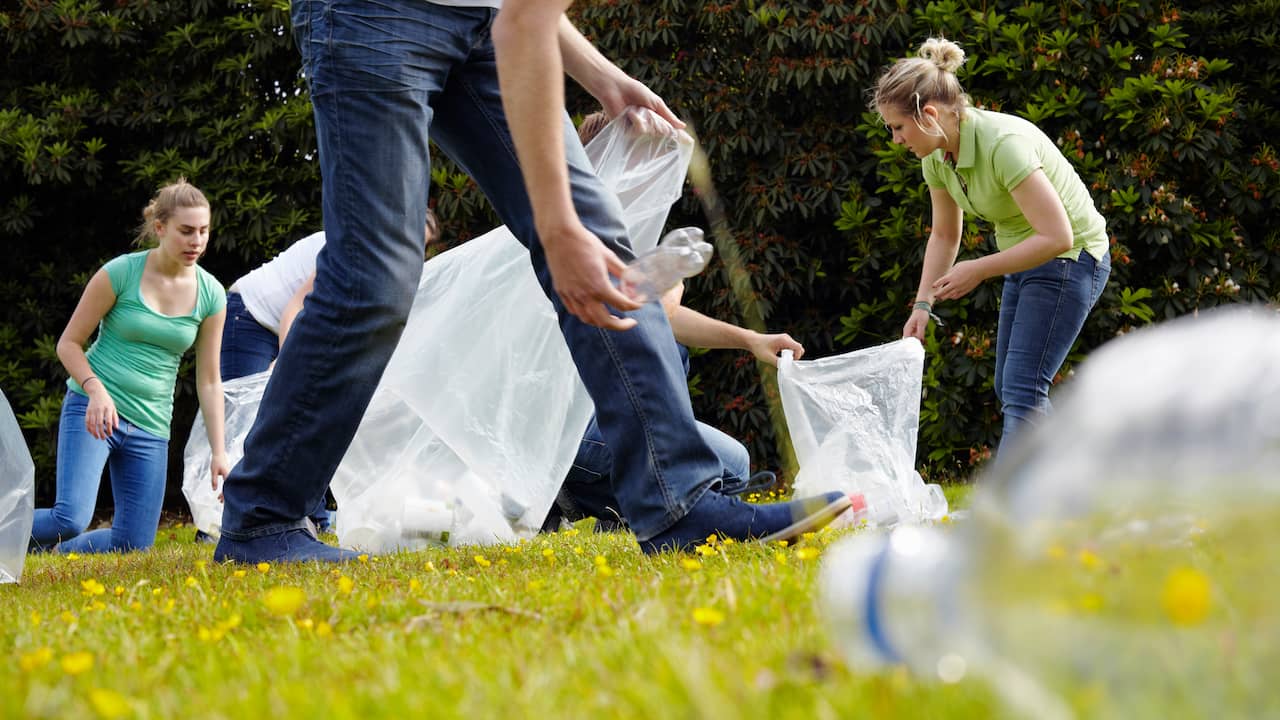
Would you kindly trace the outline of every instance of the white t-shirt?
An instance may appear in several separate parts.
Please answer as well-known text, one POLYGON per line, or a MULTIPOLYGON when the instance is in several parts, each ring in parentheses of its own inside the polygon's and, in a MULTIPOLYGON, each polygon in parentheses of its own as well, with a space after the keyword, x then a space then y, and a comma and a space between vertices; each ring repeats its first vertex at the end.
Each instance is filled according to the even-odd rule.
POLYGON ((282 314, 290 299, 315 271, 317 255, 325 243, 325 233, 321 231, 297 241, 274 258, 236 281, 233 287, 241 296, 246 308, 258 323, 278 334, 282 314))

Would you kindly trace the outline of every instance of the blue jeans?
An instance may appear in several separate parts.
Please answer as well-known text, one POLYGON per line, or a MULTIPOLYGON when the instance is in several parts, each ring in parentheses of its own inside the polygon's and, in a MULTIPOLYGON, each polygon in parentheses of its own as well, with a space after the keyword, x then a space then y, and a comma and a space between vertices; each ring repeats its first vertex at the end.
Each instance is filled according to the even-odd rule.
MULTIPOLYGON (((230 292, 227 296, 227 312, 222 338, 220 361, 221 378, 224 382, 266 371, 277 357, 279 346, 278 335, 260 324, 248 310, 239 292, 230 292)), ((322 498, 321 503, 307 514, 321 531, 328 531, 331 519, 326 500, 322 498)))
MULTIPOLYGON (((630 314, 638 326, 621 333, 588 326, 566 311, 553 289, 502 106, 490 30, 497 11, 487 8, 450 7, 413 0, 295 0, 292 5, 293 31, 311 89, 323 182, 323 211, 327 242, 317 259, 315 287, 283 346, 242 459, 226 482, 223 534, 242 541, 303 526, 302 516, 317 503, 344 455, 403 329, 421 273, 422 241, 430 174, 428 138, 474 178, 514 235, 528 248, 534 272, 558 314, 560 326, 579 373, 595 405, 601 430, 615 454, 611 482, 621 508, 641 541, 658 534, 683 517, 722 472, 721 463, 696 430, 680 360, 665 314, 655 301, 630 314)), ((584 225, 625 261, 633 257, 617 199, 597 180, 566 113, 562 121, 574 204, 584 225)), ((494 322, 501 322, 502 307, 494 307, 494 322)))
POLYGON ((57 450, 56 499, 53 508, 35 510, 32 534, 33 546, 46 549, 58 542, 58 551, 85 553, 148 549, 154 542, 163 503, 167 472, 168 440, 150 434, 123 418, 110 437, 102 440, 93 437, 85 427, 88 397, 68 390, 62 406, 57 450), (112 527, 85 533, 94 511, 104 467, 108 467, 115 507, 112 527))
POLYGON ((239 292, 229 292, 227 296, 226 315, 222 337, 220 361, 221 377, 224 382, 262 372, 269 368, 278 353, 279 340, 276 334, 259 323, 248 310, 239 292))
POLYGON ((1079 335, 1088 313, 1100 297, 1110 273, 1110 260, 1107 254, 1098 262, 1086 251, 1082 251, 1077 259, 1056 258, 1035 268, 1005 276, 998 325, 995 378, 995 390, 1002 407, 1003 423, 1000 454, 1007 452, 1018 435, 1037 423, 1051 408, 1049 393, 1053 380, 1079 335))
MULTIPOLYGON (((578 452, 568 473, 556 501, 564 515, 572 519, 588 516, 606 520, 618 518, 621 514, 617 500, 613 495, 610 476, 613 466, 613 457, 594 416, 582 438, 578 452)), ((748 449, 730 435, 699 421, 696 426, 699 433, 720 459, 722 464, 721 488, 732 489, 746 483, 750 475, 750 459, 748 449)))

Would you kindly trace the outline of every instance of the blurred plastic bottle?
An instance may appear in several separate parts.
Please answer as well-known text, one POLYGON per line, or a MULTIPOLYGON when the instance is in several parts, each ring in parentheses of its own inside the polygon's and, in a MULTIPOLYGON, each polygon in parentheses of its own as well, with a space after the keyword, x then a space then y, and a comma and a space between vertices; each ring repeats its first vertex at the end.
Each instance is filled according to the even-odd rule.
POLYGON ((713 247, 704 240, 704 232, 698 227, 687 227, 674 230, 666 234, 657 246, 635 258, 627 267, 621 278, 623 291, 638 302, 645 302, 656 299, 683 279, 697 274, 703 270, 713 254, 713 247))
POLYGON ((1094 352, 1067 388, 1059 409, 979 480, 969 520, 949 527, 899 527, 889 534, 859 535, 830 548, 823 568, 822 593, 827 615, 855 670, 903 663, 919 676, 952 683, 973 675, 986 680, 1014 713, 1032 718, 1280 717, 1280 695, 1273 688, 1280 657, 1280 405, 1280 321, 1273 312, 1216 311, 1133 333, 1094 352))

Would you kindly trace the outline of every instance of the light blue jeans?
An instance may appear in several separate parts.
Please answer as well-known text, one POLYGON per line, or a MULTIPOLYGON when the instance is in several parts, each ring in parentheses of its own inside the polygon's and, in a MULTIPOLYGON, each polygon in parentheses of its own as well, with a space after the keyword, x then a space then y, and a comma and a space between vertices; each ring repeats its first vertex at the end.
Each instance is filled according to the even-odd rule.
MULTIPOLYGON (((720 461, 697 432, 676 343, 661 307, 655 301, 630 314, 639 325, 621 333, 588 326, 566 311, 553 289, 502 106, 490 30, 497 11, 487 8, 450 7, 417 0, 295 0, 292 4, 293 31, 311 89, 323 182, 325 246, 318 257, 315 287, 283 346, 242 459, 226 481, 223 535, 241 542, 303 526, 303 515, 316 506, 347 449, 403 329, 421 273, 422 238, 430 174, 428 138, 474 178, 511 231, 528 248, 535 273, 558 314, 560 326, 581 377, 595 405, 600 427, 613 453, 612 489, 640 541, 658 535, 684 516, 722 472, 720 461)), ((573 201, 583 224, 624 260, 633 257, 618 201, 596 178, 566 114, 563 123, 573 201)), ((502 322, 503 308, 493 307, 494 322, 502 322)))
POLYGON ((88 397, 69 390, 64 399, 60 420, 56 474, 56 501, 52 508, 35 510, 32 533, 33 547, 46 549, 56 544, 59 552, 90 553, 147 549, 154 544, 164 496, 167 472, 168 440, 150 434, 123 418, 110 437, 100 440, 90 435, 85 424, 88 397), (94 511, 104 467, 108 468, 115 508, 112 527, 85 533, 94 511))
POLYGON ((1088 314, 1102 293, 1110 273, 1110 255, 1097 262, 1087 251, 1082 251, 1077 259, 1056 258, 1035 268, 1005 276, 998 325, 995 377, 995 391, 1002 405, 1003 421, 1000 454, 1006 454, 1015 439, 1051 410, 1049 391, 1054 379, 1079 335, 1088 314))

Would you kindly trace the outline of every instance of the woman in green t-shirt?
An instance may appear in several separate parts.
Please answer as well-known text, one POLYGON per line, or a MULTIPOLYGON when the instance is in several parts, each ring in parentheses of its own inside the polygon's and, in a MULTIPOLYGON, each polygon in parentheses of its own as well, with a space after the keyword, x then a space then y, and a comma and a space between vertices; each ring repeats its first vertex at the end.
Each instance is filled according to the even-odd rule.
POLYGON ((164 495, 174 388, 181 357, 192 344, 196 345, 197 391, 213 454, 210 473, 215 484, 231 470, 224 444, 224 403, 219 368, 220 339, 225 315, 225 291, 214 277, 196 265, 208 242, 210 215, 208 201, 197 188, 182 180, 161 189, 144 211, 139 244, 155 243, 153 248, 117 257, 106 264, 90 280, 57 345, 57 354, 70 375, 62 410, 58 442, 56 503, 51 509, 36 509, 32 533, 33 548, 85 553, 143 549, 153 545, 164 495), (109 468, 115 511, 111 527, 84 533, 91 520, 104 467, 109 468), (87 352, 83 349, 96 327, 98 336, 87 352))
POLYGON ((961 298, 986 279, 1004 276, 997 337, 995 387, 1004 415, 1001 449, 1007 451, 1010 441, 1050 409, 1048 390, 1104 287, 1110 271, 1109 246, 1105 223, 1084 183, 1054 143, 1034 125, 1021 117, 972 108, 954 73, 964 61, 964 53, 954 42, 933 38, 923 43, 918 57, 899 60, 878 79, 871 103, 898 142, 920 158, 932 205, 932 224, 914 307, 902 335, 922 339, 936 301, 961 298), (965 212, 992 222, 998 251, 980 258, 956 262, 965 212))

